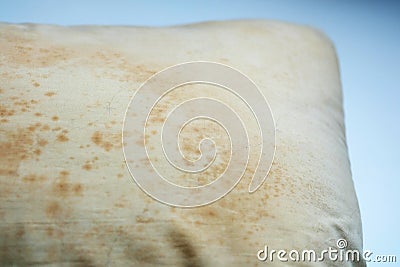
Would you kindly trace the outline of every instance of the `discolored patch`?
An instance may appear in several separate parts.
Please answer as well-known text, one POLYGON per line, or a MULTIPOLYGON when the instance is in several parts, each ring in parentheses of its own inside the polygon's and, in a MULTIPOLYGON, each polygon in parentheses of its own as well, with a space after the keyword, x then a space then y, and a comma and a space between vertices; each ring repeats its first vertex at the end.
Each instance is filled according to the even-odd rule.
POLYGON ((40 130, 43 131, 49 131, 50 129, 49 125, 45 124, 47 125, 43 125, 40 130))
POLYGON ((47 145, 48 143, 48 141, 44 139, 39 139, 37 143, 38 143, 39 146, 43 147, 47 145))
POLYGON ((82 184, 78 183, 74 183, 70 182, 68 178, 70 174, 68 171, 61 171, 59 175, 56 179, 56 180, 52 186, 52 192, 58 197, 63 197, 63 198, 71 196, 78 196, 82 195, 84 188, 82 184))
POLYGON ((9 67, 17 67, 40 68, 55 65, 64 62, 70 58, 74 57, 74 53, 70 50, 62 46, 52 44, 50 46, 48 42, 44 42, 37 38, 37 35, 33 35, 28 33, 20 34, 19 31, 11 30, 7 31, 2 31, 2 41, 0 44, 0 48, 5 58, 6 62, 9 62, 9 67))
MULTIPOLYGON (((345 172, 335 172, 334 163, 348 167, 339 159, 346 154, 336 147, 332 154, 314 154, 326 160, 316 161, 320 168, 305 160, 309 147, 305 143, 302 153, 293 153, 283 156, 281 147, 277 151, 280 166, 274 165, 266 182, 258 191, 251 195, 246 191, 249 184, 245 178, 229 195, 207 207, 192 209, 169 208, 148 197, 136 186, 129 186, 130 178, 122 153, 120 127, 125 106, 137 87, 152 74, 151 68, 159 70, 169 65, 171 57, 161 60, 136 54, 135 49, 152 42, 157 32, 147 34, 145 29, 68 28, 22 24, 2 27, 0 48, 4 72, 0 76, 4 89, 0 89, 0 123, 0 172, 9 172, 12 177, 3 177, 0 192, 4 206, 0 211, 0 220, 5 222, 5 232, 14 225, 26 225, 26 234, 18 233, 22 240, 0 238, 0 258, 11 250, 8 265, 67 264, 78 266, 119 265, 162 265, 164 259, 173 266, 199 266, 204 264, 249 266, 256 263, 254 254, 266 239, 270 243, 291 244, 291 235, 301 247, 304 231, 316 224, 306 215, 330 215, 341 209, 344 218, 351 217, 345 206, 358 210, 350 198, 345 198, 333 189, 333 194, 343 201, 329 210, 322 205, 321 194, 313 180, 337 184, 336 189, 347 184, 345 172), (128 41, 138 41, 133 50, 113 41, 116 32, 129 32, 128 41), (295 194, 308 197, 307 201, 316 202, 307 206, 301 198, 295 203, 291 197, 295 194), (311 178, 302 183, 290 181, 299 181, 298 172, 311 178), (40 98, 40 108, 35 106, 34 96, 40 98), (98 163, 91 160, 96 154, 102 159, 98 163), (97 106, 86 107, 93 99, 97 106), (63 127, 69 127, 70 133, 62 132, 63 127), (96 262, 85 261, 82 255, 96 262), (306 211, 303 218, 301 207, 306 211), (81 85, 81 80, 90 81, 81 85), (286 165, 293 168, 285 171, 286 165)), ((331 98, 330 90, 337 82, 328 75, 332 67, 322 50, 299 37, 302 33, 295 33, 296 40, 326 60, 311 60, 309 65, 322 71, 321 81, 308 79, 313 73, 310 68, 298 71, 292 62, 303 62, 309 51, 301 53, 289 46, 280 49, 282 43, 292 40, 290 32, 281 31, 274 23, 272 29, 262 26, 263 35, 269 40, 271 34, 282 39, 247 43, 253 48, 256 43, 266 43, 271 53, 263 54, 255 49, 231 49, 221 59, 216 52, 208 55, 215 61, 227 62, 238 56, 234 63, 243 67, 243 71, 251 74, 266 95, 270 96, 278 119, 278 138, 299 140, 308 129, 306 142, 325 141, 313 124, 308 124, 303 128, 302 117, 295 121, 291 115, 303 112, 302 102, 307 104, 304 111, 312 111, 322 95, 328 102, 331 98), (280 66, 265 69, 261 61, 273 61, 282 58, 280 66), (261 64, 241 64, 240 54, 250 53, 248 62, 261 64), (286 71, 289 75, 280 81, 270 75, 286 71), (317 88, 317 94, 302 87, 317 88), (323 80, 331 82, 324 88, 323 80), (302 84, 295 83, 300 76, 302 84), (282 90, 269 90, 277 87, 282 90)), ((224 171, 228 157, 216 142, 219 154, 212 166, 203 174, 193 177, 193 185, 207 184, 224 171)), ((219 135, 208 126, 195 126, 187 129, 188 143, 184 138, 181 146, 184 156, 191 159, 199 156, 197 137, 206 128, 213 135, 219 135)), ((191 45, 191 57, 207 53, 214 45, 211 39, 210 45, 191 45)), ((153 151, 162 168, 167 166, 158 147, 148 141, 148 149, 153 151)), ((326 229, 325 233, 316 231, 316 241, 335 237, 333 232, 326 229)), ((183 39, 192 35, 191 31, 202 34, 203 28, 182 28, 183 39)), ((156 113, 152 121, 161 124, 165 119, 156 113)), ((357 213, 348 225, 357 230, 357 213)), ((250 27, 251 35, 258 37, 256 23, 250 27)), ((152 129, 150 141, 156 140, 160 133, 152 129)), ((239 38, 234 25, 227 34, 239 38)), ((214 29, 206 25, 204 34, 215 34, 214 29)), ((158 29, 165 40, 169 29, 158 29)), ((166 46, 177 45, 175 41, 167 40, 166 46)), ((331 148, 329 143, 323 143, 324 151, 331 148)), ((186 180, 185 176, 172 175, 179 180, 186 180)), ((336 131, 323 131, 335 137, 336 131)), ((246 173, 254 173, 254 168, 247 168, 246 173)), ((152 52, 154 47, 147 47, 146 52, 152 52)), ((177 27, 171 33, 180 33, 177 27)), ((318 127, 319 116, 314 124, 318 127)), ((178 56, 186 55, 184 50, 178 56)), ((329 116, 324 123, 329 124, 329 116)))
POLYGON ((150 264, 156 266, 158 265, 158 256, 154 246, 142 246, 138 248, 133 248, 133 245, 129 244, 128 245, 125 250, 125 254, 129 255, 131 258, 133 255, 133 259, 141 263, 146 265, 150 264))
POLYGON ((82 195, 83 191, 83 189, 84 189, 82 184, 75 184, 74 186, 73 184, 72 191, 73 191, 75 195, 82 195))
MULTIPOLYGON (((199 210, 198 214, 201 216, 202 220, 217 220, 221 218, 221 216, 216 209, 212 206, 203 206, 205 207, 200 207, 199 210)), ((230 208, 232 208, 231 206, 230 208)))
POLYGON ((149 66, 145 65, 137 65, 133 64, 127 60, 123 57, 116 57, 114 52, 107 50, 103 49, 103 50, 95 52, 89 55, 90 60, 86 61, 86 64, 98 66, 99 65, 106 65, 110 69, 117 69, 120 71, 111 73, 106 71, 102 72, 102 77, 105 77, 121 81, 132 81, 143 82, 150 77, 156 73, 156 71, 152 70, 149 66))
POLYGON ((16 175, 20 162, 27 159, 32 157, 34 154, 34 148, 33 150, 34 141, 31 134, 29 129, 18 129, 14 132, 0 132, 0 136, 2 141, 0 143, 0 159, 1 157, 0 166, 0 175, 16 175))
POLYGON ((55 95, 57 94, 54 92, 47 92, 43 95, 50 97, 54 96, 55 95))
POLYGON ((136 223, 149 223, 154 222, 154 218, 150 217, 149 217, 138 215, 135 219, 136 223))
POLYGON ((46 211, 46 215, 51 218, 56 218, 60 216, 62 211, 62 209, 58 202, 52 202, 48 204, 45 211, 46 211))
POLYGON ((40 149, 36 149, 32 152, 34 152, 34 154, 38 156, 41 155, 42 151, 40 149))
POLYGON ((95 131, 97 132, 94 132, 91 138, 92 142, 96 145, 102 148, 106 151, 108 152, 112 150, 113 149, 122 147, 121 146, 121 136, 118 132, 118 134, 107 133, 103 133, 99 131, 95 131))
POLYGON ((124 208, 125 206, 125 204, 123 203, 117 203, 113 205, 117 208, 124 208))
POLYGON ((41 182, 47 179, 46 178, 44 175, 30 174, 29 175, 25 175, 22 179, 22 181, 28 183, 41 182))
POLYGON ((68 171, 62 170, 64 171, 60 171, 60 176, 65 177, 69 175, 70 173, 68 171))
POLYGON ((69 139, 65 134, 61 133, 62 134, 57 135, 57 141, 60 142, 65 142, 69 141, 69 139))
POLYGON ((23 228, 19 229, 18 229, 15 234, 18 239, 21 239, 25 234, 25 229, 23 228))
POLYGON ((33 132, 37 130, 41 125, 41 123, 37 122, 39 123, 33 124, 32 124, 26 128, 31 132, 33 132))
POLYGON ((86 164, 82 165, 82 169, 87 170, 85 171, 90 171, 92 168, 92 164, 88 163, 84 163, 86 164))
POLYGON ((15 110, 13 109, 8 108, 5 106, 4 105, 0 105, 0 117, 4 118, 5 117, 9 117, 15 115, 15 110))
POLYGON ((68 194, 70 189, 70 184, 64 179, 59 180, 61 181, 56 182, 53 186, 53 192, 57 194, 56 195, 60 196, 64 196, 64 197, 68 194))
POLYGON ((203 264, 201 260, 196 251, 196 249, 192 243, 191 239, 182 232, 175 228, 171 229, 169 233, 167 238, 171 243, 173 248, 177 249, 183 259, 183 263, 185 267, 192 267, 203 266, 203 264))
POLYGON ((30 111, 38 102, 38 101, 33 99, 29 100, 16 98, 12 98, 13 101, 14 99, 13 106, 15 109, 16 107, 16 110, 24 113, 30 111))
POLYGON ((46 228, 46 234, 50 237, 52 237, 54 234, 54 228, 50 226, 46 228))

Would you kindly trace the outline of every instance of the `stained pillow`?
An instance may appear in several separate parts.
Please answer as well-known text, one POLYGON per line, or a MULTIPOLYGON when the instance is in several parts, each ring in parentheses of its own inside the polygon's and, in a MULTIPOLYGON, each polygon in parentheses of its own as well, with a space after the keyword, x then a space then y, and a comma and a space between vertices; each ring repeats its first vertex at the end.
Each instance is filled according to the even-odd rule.
POLYGON ((339 251, 362 250, 362 235, 359 209, 350 170, 343 119, 341 84, 336 55, 332 44, 323 34, 307 27, 270 21, 227 21, 160 28, 89 26, 67 27, 27 24, 0 24, 0 264, 6 266, 31 266, 35 265, 80 266, 275 266, 303 264, 307 266, 364 266, 364 261, 344 261, 329 259, 323 250, 334 249, 339 251), (194 191, 181 199, 180 190, 202 189, 226 180, 226 194, 202 197, 194 191), (177 142, 164 143, 166 120, 176 111, 172 123, 185 122, 169 139, 177 142), (165 153, 170 145, 186 163, 186 169, 179 168, 165 153), (184 76, 199 83, 181 83, 173 89, 169 83, 187 70, 186 66, 194 66, 184 76), (225 111, 234 116, 223 125, 208 115, 223 116, 225 111), (303 251, 314 250, 318 258, 311 262, 301 258, 303 251), (247 130, 247 143, 232 139, 241 132, 238 125, 247 130), (205 79, 221 79, 235 87, 233 91, 223 84, 200 80, 205 79), (166 182, 178 189, 170 192, 160 185, 166 182), (194 120, 188 120, 193 110, 202 110, 194 120), (206 163, 200 171, 192 171, 197 162, 206 163), (209 99, 214 99, 221 109, 209 104, 209 99), (254 180, 259 170, 266 175, 254 180), (245 162, 236 162, 236 158, 249 159, 245 162), (224 176, 229 165, 233 170, 224 176), (279 249, 287 253, 278 256, 279 249), (160 70, 164 76, 158 80, 160 70))

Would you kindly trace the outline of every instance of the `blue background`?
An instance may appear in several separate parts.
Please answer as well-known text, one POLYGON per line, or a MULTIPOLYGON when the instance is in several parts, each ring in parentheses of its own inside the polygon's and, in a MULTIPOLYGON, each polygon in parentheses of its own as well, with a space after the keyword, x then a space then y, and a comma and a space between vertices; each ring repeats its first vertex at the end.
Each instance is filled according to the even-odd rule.
POLYGON ((400 108, 400 52, 400 2, 390 1, 317 1, 313 0, 297 1, 158 1, 131 2, 118 0, 108 1, 22 1, 0 1, 0 21, 14 23, 28 22, 67 25, 87 24, 116 25, 132 25, 161 26, 213 20, 256 18, 276 19, 310 25, 322 30, 334 41, 339 57, 344 94, 346 129, 353 175, 362 213, 365 249, 370 249, 376 254, 395 254, 400 262, 399 199, 400 189, 399 172, 397 168, 400 164, 400 128, 399 124, 400 108))

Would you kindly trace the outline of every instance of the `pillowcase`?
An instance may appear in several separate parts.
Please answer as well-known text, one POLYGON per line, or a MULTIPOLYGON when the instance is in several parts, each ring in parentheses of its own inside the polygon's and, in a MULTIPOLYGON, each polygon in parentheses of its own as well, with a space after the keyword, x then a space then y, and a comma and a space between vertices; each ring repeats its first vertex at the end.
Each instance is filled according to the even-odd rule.
MULTIPOLYGON (((160 28, 136 27, 80 26, 68 27, 28 24, 0 24, 0 259, 1 265, 130 266, 277 266, 297 264, 325 266, 364 266, 364 261, 334 261, 325 256, 324 261, 309 262, 290 258, 290 251, 314 250, 319 257, 327 248, 362 251, 362 235, 359 209, 350 170, 343 119, 341 84, 336 55, 332 44, 323 34, 307 27, 271 21, 226 21, 160 28), (214 98, 236 112, 246 129, 249 143, 231 154, 230 137, 234 135, 215 121, 204 116, 189 123, 179 131, 177 143, 186 162, 193 162, 203 155, 213 155, 207 148, 216 148, 216 158, 202 158, 211 164, 202 172, 189 172, 173 168, 163 153, 162 128, 170 112, 186 101, 203 97, 214 98), (141 85, 155 74, 178 63, 197 62, 212 76, 215 66, 232 71, 232 77, 225 77, 228 82, 243 74, 257 86, 267 102, 259 95, 251 95, 248 103, 262 103, 265 112, 256 114, 259 122, 267 121, 269 143, 262 146, 264 140, 252 112, 258 110, 230 91, 211 83, 184 84, 165 95, 141 85), (151 179, 140 171, 153 168, 166 179, 182 188, 206 186, 217 180, 230 163, 241 179, 229 193, 197 207, 179 207, 158 201, 138 182, 138 178, 151 179), (132 112, 148 107, 145 99, 130 102, 141 90, 150 98, 159 100, 150 114, 132 112), (251 194, 248 189, 259 167, 269 175, 251 194), (239 171, 240 164, 229 159, 248 154, 247 167, 239 171), (135 115, 147 120, 146 133, 133 121, 135 115), (263 147, 274 158, 258 162, 263 147), (135 152, 141 150, 144 145, 147 150, 148 158, 137 158, 135 152), (279 259, 277 253, 271 255, 271 250, 288 252, 279 259), (201 146, 204 138, 212 138, 214 142, 201 146)), ((203 108, 203 112, 221 115, 222 111, 203 108)), ((178 116, 184 117, 191 112, 183 110, 178 116)), ((163 197, 180 197, 166 192, 163 197)), ((241 84, 237 88, 248 93, 241 84)), ((192 103, 193 108, 203 106, 192 103)))

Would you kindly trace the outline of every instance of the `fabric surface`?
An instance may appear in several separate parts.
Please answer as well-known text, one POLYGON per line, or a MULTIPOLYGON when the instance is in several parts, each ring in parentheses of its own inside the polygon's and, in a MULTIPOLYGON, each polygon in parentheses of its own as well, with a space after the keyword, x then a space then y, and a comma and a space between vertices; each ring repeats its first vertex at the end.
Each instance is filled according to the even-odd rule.
MULTIPOLYGON (((162 28, 90 26, 68 27, 24 24, 20 25, 0 24, 0 265, 5 266, 228 266, 364 266, 363 262, 335 262, 327 260, 320 262, 262 262, 257 257, 258 251, 266 247, 276 250, 314 250, 318 252, 336 246, 339 239, 347 240, 347 249, 362 249, 362 235, 359 209, 350 171, 343 120, 341 86, 336 55, 331 42, 319 32, 306 27, 269 21, 228 21, 162 28), (149 197, 133 182, 127 167, 122 149, 122 129, 125 112, 131 98, 142 83, 152 75, 172 65, 195 60, 219 62, 240 70, 254 81, 268 100, 276 123, 276 148, 274 160, 266 181, 258 190, 250 195, 247 190, 256 162, 254 155, 258 151, 251 151, 248 166, 242 179, 232 192, 214 203, 202 207, 185 209, 168 206, 149 197)), ((239 102, 215 87, 198 85, 193 88, 182 88, 168 96, 148 121, 156 134, 165 112, 185 99, 203 94, 216 95, 237 107, 244 117, 248 114, 239 102)), ((199 154, 197 147, 202 131, 212 131, 226 152, 228 139, 214 123, 198 123, 187 130, 182 141, 183 151, 195 159, 199 154)), ((224 168, 230 153, 223 153, 209 172, 194 176, 168 171, 171 181, 188 186, 210 183, 224 168)), ((160 169, 167 168, 159 148, 155 145, 149 155, 160 169)), ((257 143, 256 131, 250 130, 250 140, 257 143)), ((150 135, 148 142, 157 142, 150 135)))

